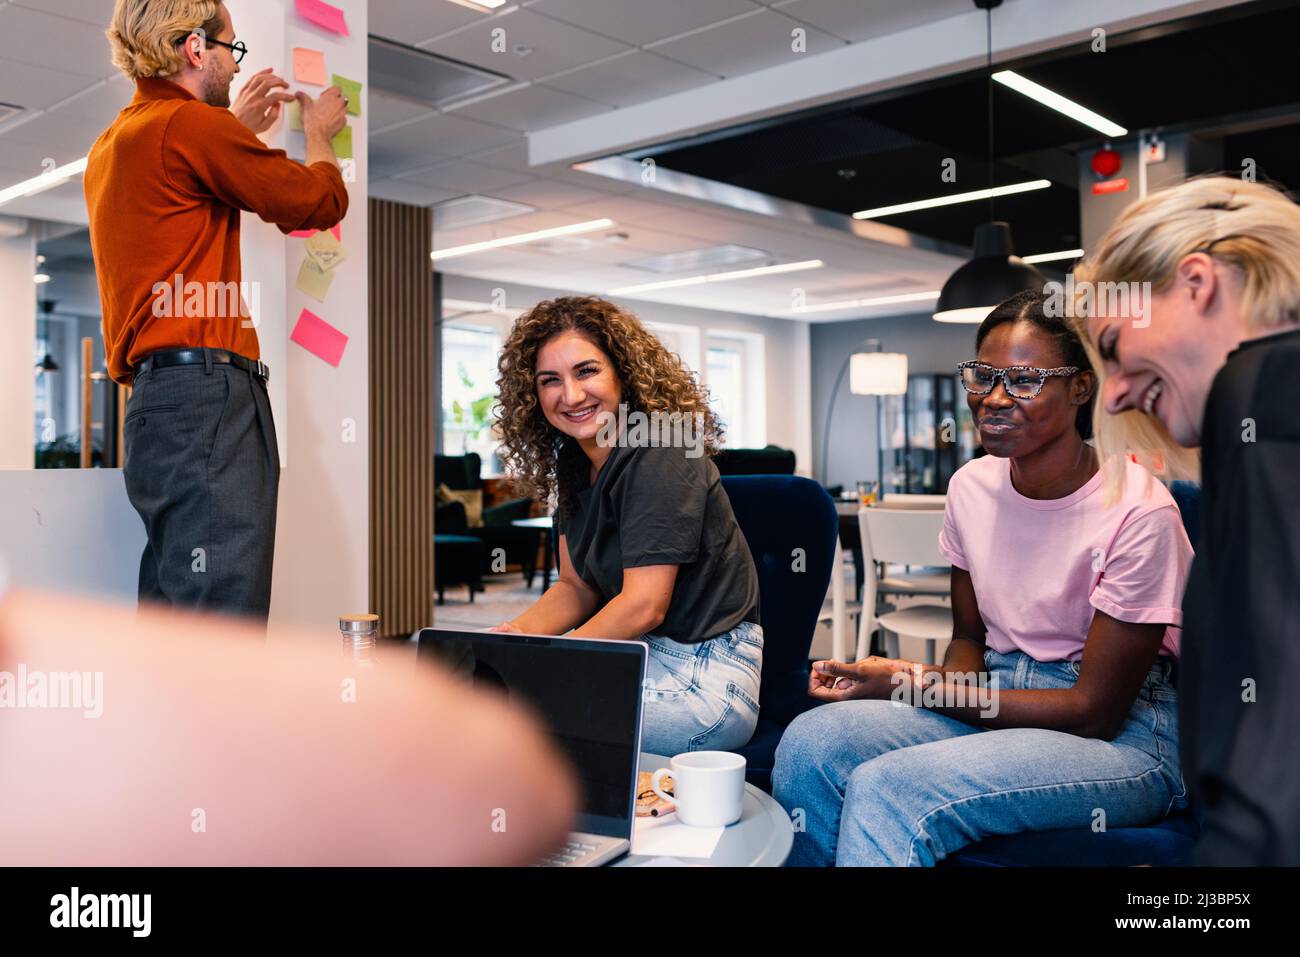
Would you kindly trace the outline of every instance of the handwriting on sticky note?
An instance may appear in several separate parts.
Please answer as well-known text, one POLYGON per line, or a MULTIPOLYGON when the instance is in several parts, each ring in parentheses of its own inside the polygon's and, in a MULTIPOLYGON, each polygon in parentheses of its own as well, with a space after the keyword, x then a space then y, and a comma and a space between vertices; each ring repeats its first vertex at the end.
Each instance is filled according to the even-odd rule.
POLYGON ((344 127, 331 141, 335 154, 337 159, 353 159, 353 143, 352 128, 350 125, 344 127))
POLYGON ((295 284, 298 290, 320 302, 325 302, 330 287, 334 280, 335 272, 321 270, 312 257, 307 256, 301 266, 295 284))
POLYGON ((329 271, 347 258, 346 251, 339 241, 327 232, 319 232, 305 242, 306 252, 315 262, 322 271, 329 271))
POLYGON ((318 86, 327 86, 327 75, 324 54, 320 51, 312 49, 296 47, 293 51, 293 64, 295 81, 318 86))
POLYGON ((290 336, 291 340, 336 368, 338 367, 348 342, 348 336, 309 310, 303 309, 290 336))
POLYGON ((300 15, 312 23, 332 33, 348 36, 349 32, 343 10, 319 0, 296 0, 296 7, 300 15))
POLYGON ((362 84, 358 82, 339 75, 335 73, 332 77, 332 85, 339 87, 344 96, 348 98, 347 111, 349 115, 361 116, 361 98, 362 84))

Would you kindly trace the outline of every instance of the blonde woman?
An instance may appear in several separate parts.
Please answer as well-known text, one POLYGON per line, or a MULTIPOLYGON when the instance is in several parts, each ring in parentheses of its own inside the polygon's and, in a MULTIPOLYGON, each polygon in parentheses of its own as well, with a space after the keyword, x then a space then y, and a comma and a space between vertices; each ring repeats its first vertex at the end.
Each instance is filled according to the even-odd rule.
POLYGON ((1208 176, 1150 196, 1128 208, 1075 273, 1080 288, 1102 289, 1102 283, 1151 284, 1126 312, 1095 294, 1090 312, 1077 320, 1103 381, 1097 429, 1102 455, 1134 453, 1176 475, 1195 465, 1187 449, 1201 447, 1202 534, 1184 601, 1183 669, 1180 683, 1182 767, 1205 822, 1197 859, 1206 864, 1300 864, 1300 714, 1290 690, 1300 671, 1300 418, 1293 390, 1300 373, 1300 206, 1270 186, 1208 176))
POLYGON ((642 749, 666 755, 701 749, 733 749, 747 743, 757 722, 762 646, 756 568, 711 459, 722 431, 691 373, 632 314, 603 299, 571 297, 541 302, 517 320, 499 360, 499 420, 503 463, 522 485, 543 501, 556 494, 560 578, 531 608, 495 630, 646 641, 650 647, 642 749))

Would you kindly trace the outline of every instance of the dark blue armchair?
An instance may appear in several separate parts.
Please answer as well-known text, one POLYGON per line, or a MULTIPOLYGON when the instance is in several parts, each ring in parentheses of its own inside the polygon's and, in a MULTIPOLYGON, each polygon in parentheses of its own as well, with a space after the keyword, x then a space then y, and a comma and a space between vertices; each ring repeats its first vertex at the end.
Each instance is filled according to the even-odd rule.
POLYGON ((765 635, 758 725, 749 743, 737 751, 747 758, 747 781, 769 791, 776 747, 788 723, 818 702, 807 696, 809 652, 817 620, 829 586, 839 522, 834 502, 819 484, 805 477, 782 475, 723 476, 722 483, 755 562, 759 583, 761 624, 765 635))

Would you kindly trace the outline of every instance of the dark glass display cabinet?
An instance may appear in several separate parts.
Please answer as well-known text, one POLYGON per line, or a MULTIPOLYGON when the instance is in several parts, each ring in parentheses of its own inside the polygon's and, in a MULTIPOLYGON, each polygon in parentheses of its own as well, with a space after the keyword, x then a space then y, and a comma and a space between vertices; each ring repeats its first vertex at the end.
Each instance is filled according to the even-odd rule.
POLYGON ((975 452, 975 431, 963 388, 955 375, 933 374, 909 375, 907 394, 883 397, 881 440, 883 444, 882 492, 914 494, 945 494, 951 477, 960 466, 971 459, 975 452))

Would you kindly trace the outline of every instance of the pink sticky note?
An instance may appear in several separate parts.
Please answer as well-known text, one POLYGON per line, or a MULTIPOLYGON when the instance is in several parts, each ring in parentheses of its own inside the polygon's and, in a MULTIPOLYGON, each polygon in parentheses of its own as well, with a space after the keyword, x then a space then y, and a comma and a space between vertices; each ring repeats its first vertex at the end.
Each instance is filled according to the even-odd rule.
POLYGON ((305 48, 294 48, 293 53, 294 76, 298 82, 320 86, 328 86, 327 74, 324 56, 321 51, 305 48))
MULTIPOLYGON (((294 230, 289 235, 294 238, 309 238, 315 235, 320 230, 294 230)), ((341 240, 341 224, 337 224, 329 229, 336 240, 341 240)))
POLYGON ((307 309, 303 309, 290 337, 291 340, 328 363, 337 368, 341 360, 349 338, 340 331, 307 309))
POLYGON ((331 32, 346 36, 350 35, 344 15, 342 10, 320 0, 296 0, 296 6, 299 14, 309 21, 331 32))

